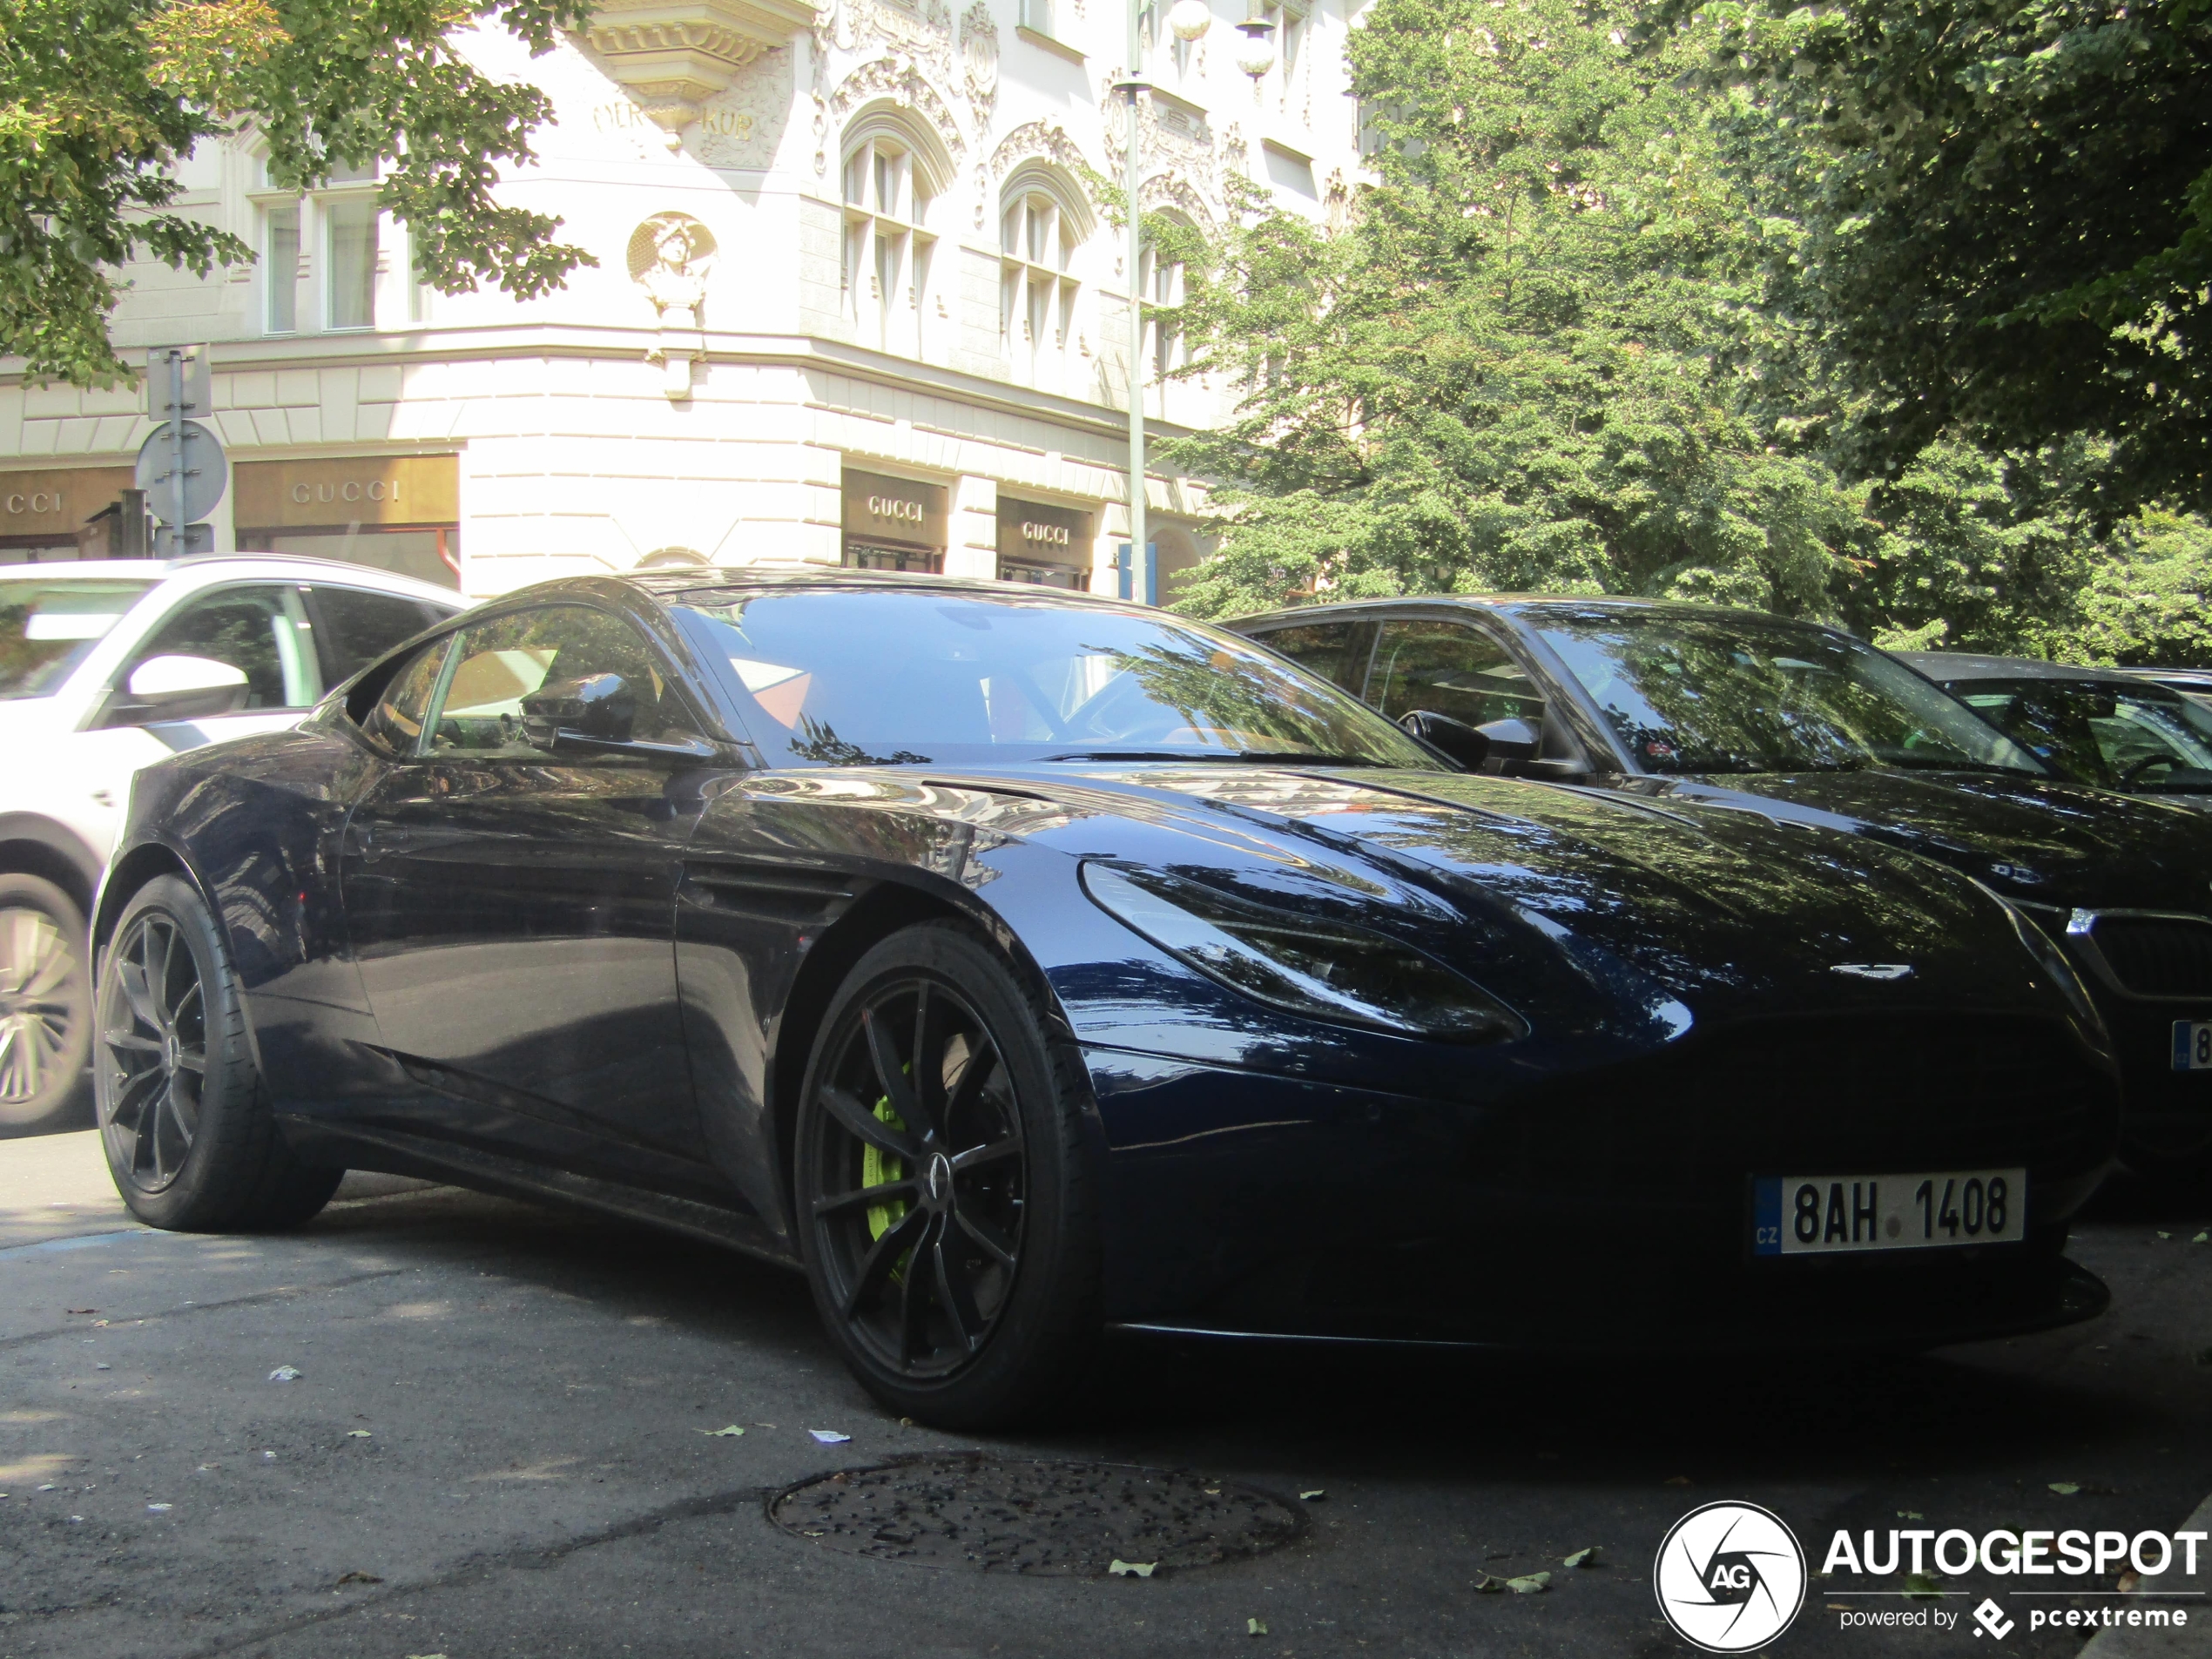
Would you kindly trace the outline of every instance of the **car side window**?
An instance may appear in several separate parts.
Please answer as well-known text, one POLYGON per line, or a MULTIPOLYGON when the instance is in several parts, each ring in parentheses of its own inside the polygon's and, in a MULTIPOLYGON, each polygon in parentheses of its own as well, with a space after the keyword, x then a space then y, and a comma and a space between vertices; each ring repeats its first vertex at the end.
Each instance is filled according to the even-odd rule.
POLYGON ((427 604, 399 596, 316 583, 306 592, 314 623, 314 636, 326 685, 340 685, 403 640, 439 621, 441 614, 427 604))
POLYGON ((1358 620, 1340 620, 1283 627, 1252 636, 1258 642, 1359 696, 1366 665, 1364 645, 1371 636, 1368 624, 1358 620))
POLYGON ((321 695, 321 678, 297 591, 289 586, 266 584, 219 589, 188 600, 138 647, 116 679, 117 691, 128 697, 135 674, 157 657, 200 659, 238 671, 246 678, 233 701, 234 711, 306 708, 321 695))
POLYGON ((1366 698, 1392 719, 1417 710, 1430 711, 1475 727, 1510 717, 1540 723, 1545 701, 1534 685, 1500 644, 1485 632, 1469 625, 1436 619, 1404 619, 1383 623, 1376 649, 1366 698))
POLYGON ((699 736, 696 724, 670 685, 657 654, 636 628, 622 618, 580 606, 556 606, 517 612, 465 630, 441 702, 431 724, 428 754, 545 759, 545 752, 525 739, 523 700, 542 690, 608 674, 620 675, 636 704, 633 733, 640 740, 676 743, 699 736))
POLYGON ((391 675, 382 693, 361 723, 367 735, 397 755, 412 758, 418 752, 427 712, 453 642, 450 636, 428 644, 391 675))

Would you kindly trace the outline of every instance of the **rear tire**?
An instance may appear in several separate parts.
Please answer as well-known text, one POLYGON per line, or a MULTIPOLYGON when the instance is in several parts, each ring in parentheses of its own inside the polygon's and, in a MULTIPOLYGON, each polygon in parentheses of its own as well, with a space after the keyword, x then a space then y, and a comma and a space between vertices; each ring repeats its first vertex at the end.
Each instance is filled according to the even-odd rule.
POLYGON ((94 1077, 103 1145, 119 1193, 134 1215, 152 1226, 177 1231, 270 1231, 298 1226, 319 1212, 336 1189, 344 1171, 307 1165, 293 1157, 278 1130, 248 1045, 240 989, 222 940, 198 891, 182 878, 160 876, 134 894, 123 910, 99 968, 94 1077))
POLYGON ((66 1126, 89 1105, 91 1093, 86 1076, 92 1022, 91 978, 86 967, 87 922, 75 903, 59 887, 36 875, 0 873, 0 1135, 41 1133, 66 1126))
POLYGON ((860 1381, 893 1412, 948 1427, 977 1428, 1033 1420, 1068 1404, 1100 1337, 1101 1263, 1094 1181, 1083 1148, 1079 1060, 1047 1044, 1044 1010, 996 952, 963 927, 934 922, 905 929, 878 944, 855 966, 828 1008, 814 1042, 797 1116, 794 1169, 797 1225, 810 1285, 826 1330, 860 1381))

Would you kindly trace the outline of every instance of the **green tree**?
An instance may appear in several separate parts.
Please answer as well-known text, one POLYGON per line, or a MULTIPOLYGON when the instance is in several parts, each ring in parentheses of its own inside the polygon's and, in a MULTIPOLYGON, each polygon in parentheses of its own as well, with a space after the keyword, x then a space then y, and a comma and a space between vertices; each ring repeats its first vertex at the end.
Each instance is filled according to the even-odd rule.
POLYGON ((2113 448, 2095 482, 2103 518, 2163 497, 2199 509, 2212 503, 2212 6, 2193 0, 1851 0, 1808 8, 1795 0, 1655 0, 1646 39, 1662 62, 1701 51, 1706 85, 1739 96, 1737 137, 1790 160, 1764 177, 1805 232, 1776 297, 1805 322, 1852 398, 1835 450, 1848 473, 1890 477, 1937 439, 1960 435, 1993 449, 2032 451, 2087 435, 2113 448))
POLYGON ((2122 526, 2114 539, 2114 556, 2099 563, 2079 604, 2079 621, 2063 654, 2074 659, 2134 665, 2212 664, 2212 529, 2198 517, 2151 509, 2122 526))
POLYGON ((1223 550, 1185 583, 1178 603, 1204 615, 1272 604, 1317 580, 1338 595, 1523 588, 1673 594, 1824 615, 1839 561, 1863 533, 1861 493, 1842 488, 1762 390, 1770 365, 1789 361, 1788 328, 1761 309, 1769 240, 1792 228, 1762 225, 1723 172, 1705 99, 1676 85, 1676 66, 1637 59, 1611 16, 1575 0, 1379 0, 1349 47, 1355 87, 1371 113, 1378 179, 1339 235, 1251 200, 1184 307, 1196 372, 1225 378, 1241 398, 1234 421, 1182 444, 1177 458, 1217 479, 1227 519, 1223 550))
POLYGON ((531 160, 529 133, 550 111, 536 87, 494 81, 468 63, 453 37, 473 24, 497 24, 540 51, 590 9, 581 0, 0 0, 0 351, 23 355, 31 375, 88 385, 112 383, 130 373, 111 347, 106 327, 118 294, 114 271, 141 253, 199 273, 253 257, 244 242, 173 206, 179 191, 172 167, 199 144, 248 129, 260 137, 274 183, 305 188, 324 181, 334 167, 386 159, 381 204, 409 226, 420 275, 448 293, 489 281, 523 298, 555 287, 588 254, 550 239, 560 221, 493 199, 502 165, 531 160))

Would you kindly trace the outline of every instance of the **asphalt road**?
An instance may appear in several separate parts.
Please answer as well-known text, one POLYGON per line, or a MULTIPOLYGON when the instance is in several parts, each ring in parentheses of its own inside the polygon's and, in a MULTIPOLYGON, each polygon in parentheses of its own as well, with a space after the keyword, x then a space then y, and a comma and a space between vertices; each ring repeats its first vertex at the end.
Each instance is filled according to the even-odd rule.
MULTIPOLYGON (((358 1178, 309 1230, 281 1239, 168 1236, 132 1229, 115 1202, 91 1135, 0 1144, 0 1656, 246 1655, 304 1659, 656 1655, 1668 1655, 1690 1652, 1659 1621, 1649 1572, 1667 1527, 1702 1501, 1747 1497, 1782 1514, 1816 1554, 1835 1527, 2044 1526, 2175 1530, 2212 1487, 2212 1204, 2114 1196, 2078 1233, 2075 1254, 2114 1286, 2114 1311, 2073 1332, 1918 1358, 1567 1367, 1127 1347, 1109 1357, 1098 1411, 1079 1428, 1008 1440, 948 1436, 888 1420, 846 1375, 819 1334, 800 1281, 774 1269, 644 1229, 442 1189, 358 1178), (805 1477, 955 1446, 1192 1470, 1305 1502, 1305 1534, 1275 1554, 1144 1581, 931 1568, 846 1554, 770 1524, 765 1502, 805 1477), (1480 1580, 1549 1570, 1541 1592, 1484 1594, 1480 1580), (1565 1556, 1595 1544, 1597 1566, 1568 1569, 1565 1556)), ((2085 1637, 2016 1622, 2011 1637, 1839 1629, 1841 1607, 1818 1581, 1778 1654, 2073 1654, 2085 1637)), ((1538 1279, 1498 1281, 1501 1298, 1569 1297, 1583 1287, 1538 1279)), ((2003 1584, 1946 1581, 1953 1611, 2003 1584)), ((2212 1653, 2212 1606, 2204 1635, 2159 1651, 2212 1653)))

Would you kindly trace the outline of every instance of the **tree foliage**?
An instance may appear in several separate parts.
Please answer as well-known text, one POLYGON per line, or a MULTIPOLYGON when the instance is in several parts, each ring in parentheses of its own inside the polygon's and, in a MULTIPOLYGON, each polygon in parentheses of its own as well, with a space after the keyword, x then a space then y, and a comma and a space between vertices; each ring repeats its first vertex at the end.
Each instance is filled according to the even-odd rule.
POLYGON ((1836 565, 1858 536, 1864 502, 1770 420, 1750 367, 1790 354, 1760 307, 1765 233, 1724 173, 1705 111, 1665 66, 1637 60, 1605 13, 1572 0, 1381 0, 1351 40, 1354 85, 1372 113, 1377 179, 1341 235, 1255 202, 1184 307, 1197 372, 1225 377, 1243 393, 1236 420, 1182 445, 1177 458, 1219 479, 1231 518, 1224 550, 1185 591, 1186 605, 1209 613, 1271 603, 1318 579, 1339 595, 1478 588, 1662 593, 1823 612, 1836 565))
POLYGON ((1995 450, 2033 450, 2088 435, 2113 446, 2095 483, 2107 517, 2161 498, 2212 507, 2212 7, 2195 0, 1844 0, 1810 8, 1793 0, 1658 0, 1648 38, 1669 62, 1699 51, 1708 86, 1749 91, 1744 127, 1785 138, 1792 165, 1771 176, 1806 233, 1781 299, 1804 319, 1857 399, 1838 454, 1847 469, 1874 476, 1896 472, 1939 436, 1964 435, 1995 450))
POLYGON ((311 189, 337 167, 385 158, 381 203, 409 227, 421 279, 448 293, 490 282, 523 298, 555 287, 588 253, 551 240, 559 221, 494 199, 502 165, 531 160, 529 134, 551 111, 542 91, 484 76, 456 49, 455 36, 474 25, 498 24, 538 51, 590 10, 582 0, 0 0, 0 350, 24 356, 31 376, 103 385, 128 374, 106 333, 120 266, 145 255, 201 274, 253 256, 239 239, 179 209, 175 165, 199 144, 249 130, 259 138, 277 185, 311 189))

